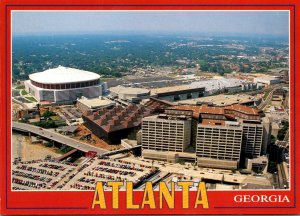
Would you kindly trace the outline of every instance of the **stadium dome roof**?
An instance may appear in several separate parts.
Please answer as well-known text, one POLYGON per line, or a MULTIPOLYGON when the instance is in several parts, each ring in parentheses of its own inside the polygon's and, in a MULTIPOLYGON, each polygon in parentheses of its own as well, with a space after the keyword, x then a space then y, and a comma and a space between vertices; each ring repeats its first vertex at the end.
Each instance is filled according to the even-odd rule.
POLYGON ((59 67, 51 69, 45 70, 45 71, 32 74, 29 75, 30 80, 40 83, 49 84, 70 83, 74 83, 90 81, 99 79, 100 77, 101 76, 95 73, 77 69, 60 66, 59 67))

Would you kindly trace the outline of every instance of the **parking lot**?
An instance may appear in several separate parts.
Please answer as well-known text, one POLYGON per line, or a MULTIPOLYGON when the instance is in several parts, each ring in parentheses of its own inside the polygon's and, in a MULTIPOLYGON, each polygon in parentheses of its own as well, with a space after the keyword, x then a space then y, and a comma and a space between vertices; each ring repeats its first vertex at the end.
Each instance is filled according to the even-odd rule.
POLYGON ((132 181, 135 185, 147 178, 156 171, 156 169, 146 165, 132 163, 117 159, 105 159, 95 158, 91 159, 87 158, 79 165, 67 162, 60 162, 49 159, 50 160, 34 160, 25 162, 18 158, 13 162, 12 173, 12 189, 15 190, 94 190, 97 181, 102 181, 104 184, 104 188, 107 189, 106 184, 109 181, 132 181))
POLYGON ((129 162, 126 162, 122 160, 114 159, 102 159, 94 158, 89 162, 87 167, 83 171, 80 175, 78 175, 74 178, 68 183, 66 185, 63 189, 70 190, 68 189, 75 190, 95 190, 95 185, 97 181, 102 181, 105 189, 108 189, 106 185, 107 181, 131 181, 135 184, 145 179, 155 171, 151 166, 140 165, 129 162))
POLYGON ((71 163, 65 162, 58 162, 51 160, 35 160, 31 161, 24 162, 20 161, 15 161, 12 168, 12 181, 13 185, 12 190, 43 190, 52 189, 56 187, 62 178, 68 175, 76 169, 77 165, 71 163))

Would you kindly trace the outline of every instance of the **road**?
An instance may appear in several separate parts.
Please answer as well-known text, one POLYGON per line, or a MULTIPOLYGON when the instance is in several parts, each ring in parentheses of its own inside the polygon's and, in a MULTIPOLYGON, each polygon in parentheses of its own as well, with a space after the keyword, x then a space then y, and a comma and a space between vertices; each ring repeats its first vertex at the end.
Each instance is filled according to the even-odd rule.
POLYGON ((64 144, 77 149, 84 152, 93 151, 97 152, 98 155, 107 152, 107 150, 105 149, 100 148, 92 146, 74 139, 68 137, 52 131, 28 124, 16 122, 12 121, 12 128, 16 130, 18 130, 30 132, 37 135, 54 141, 60 143, 64 144))
POLYGON ((278 89, 283 88, 281 87, 285 86, 285 84, 280 84, 276 86, 273 86, 273 88, 269 93, 266 99, 259 104, 257 108, 262 110, 271 102, 273 95, 274 92, 278 89))

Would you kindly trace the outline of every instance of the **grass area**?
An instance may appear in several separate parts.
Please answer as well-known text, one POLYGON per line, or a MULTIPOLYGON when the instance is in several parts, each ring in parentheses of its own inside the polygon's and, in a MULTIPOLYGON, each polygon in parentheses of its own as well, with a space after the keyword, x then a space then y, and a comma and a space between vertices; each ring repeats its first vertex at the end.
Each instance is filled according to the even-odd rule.
POLYGON ((58 121, 61 120, 61 117, 57 116, 50 116, 50 119, 54 121, 58 121))
POLYGON ((199 60, 198 63, 200 66, 207 65, 209 63, 205 60, 199 60))
POLYGON ((37 100, 33 97, 25 97, 26 99, 33 102, 37 102, 37 100))
POLYGON ((110 81, 116 80, 116 78, 102 78, 101 81, 105 82, 110 81))
POLYGON ((23 89, 21 92, 22 95, 27 95, 29 93, 27 91, 23 89))
POLYGON ((25 89, 25 85, 20 85, 15 88, 16 89, 25 89))

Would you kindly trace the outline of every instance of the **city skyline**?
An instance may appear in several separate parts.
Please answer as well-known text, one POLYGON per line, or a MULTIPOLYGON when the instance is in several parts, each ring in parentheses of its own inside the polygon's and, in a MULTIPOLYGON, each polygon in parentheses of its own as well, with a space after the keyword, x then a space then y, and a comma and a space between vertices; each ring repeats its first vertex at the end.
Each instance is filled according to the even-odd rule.
POLYGON ((288 11, 142 11, 62 11, 29 12, 17 11, 12 12, 12 31, 13 35, 26 34, 64 34, 101 33, 124 33, 129 34, 149 33, 149 32, 158 34, 165 33, 189 33, 206 34, 261 35, 288 36, 289 32, 289 15, 288 11))

